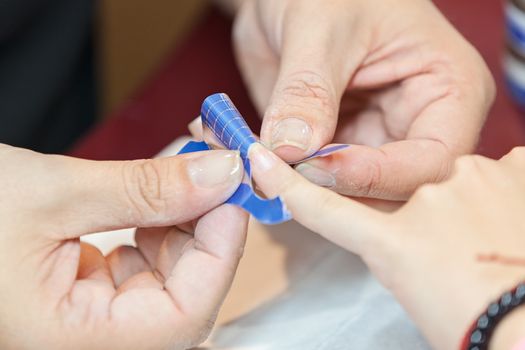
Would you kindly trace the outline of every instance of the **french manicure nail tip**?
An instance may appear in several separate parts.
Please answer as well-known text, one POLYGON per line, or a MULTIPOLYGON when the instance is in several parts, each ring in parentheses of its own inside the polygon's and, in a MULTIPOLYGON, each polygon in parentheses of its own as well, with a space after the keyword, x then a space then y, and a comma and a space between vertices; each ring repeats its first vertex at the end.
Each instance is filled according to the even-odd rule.
POLYGON ((235 175, 240 173, 241 164, 238 152, 226 151, 214 151, 214 152, 191 160, 188 165, 188 173, 192 182, 197 186, 202 187, 209 188, 228 183, 234 182, 238 178, 235 175))
POLYGON ((320 186, 330 188, 335 187, 336 183, 335 177, 327 171, 320 169, 309 164, 303 164, 297 165, 296 169, 298 172, 311 182, 320 186))
POLYGON ((272 148, 274 149, 283 146, 293 146, 305 151, 309 149, 312 133, 310 126, 302 119, 292 117, 292 118, 283 119, 274 126, 272 137, 272 148))

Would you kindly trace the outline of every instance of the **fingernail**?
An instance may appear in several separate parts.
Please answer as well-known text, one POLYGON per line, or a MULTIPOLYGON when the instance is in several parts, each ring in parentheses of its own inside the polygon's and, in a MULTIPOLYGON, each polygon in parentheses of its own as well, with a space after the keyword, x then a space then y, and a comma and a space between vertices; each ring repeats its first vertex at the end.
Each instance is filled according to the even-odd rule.
POLYGON ((194 138, 199 141, 203 139, 203 128, 201 118, 200 116, 196 118, 193 121, 188 124, 188 129, 194 138))
POLYGON ((191 180, 196 186, 208 188, 214 187, 223 184, 229 184, 239 182, 242 175, 242 164, 239 153, 232 151, 221 150, 209 152, 197 158, 190 160, 188 167, 188 173, 191 180))
POLYGON ((336 181, 334 176, 330 173, 326 171, 319 168, 313 166, 309 164, 304 163, 297 166, 296 170, 311 182, 320 186, 330 188, 336 186, 336 181))
POLYGON ((273 130, 272 139, 272 150, 282 146, 293 146, 305 151, 309 149, 312 134, 312 130, 308 124, 303 120, 296 118, 287 118, 276 124, 273 130))
POLYGON ((254 143, 249 150, 249 158, 252 162, 253 166, 263 172, 271 170, 277 163, 277 156, 267 149, 260 143, 254 143))

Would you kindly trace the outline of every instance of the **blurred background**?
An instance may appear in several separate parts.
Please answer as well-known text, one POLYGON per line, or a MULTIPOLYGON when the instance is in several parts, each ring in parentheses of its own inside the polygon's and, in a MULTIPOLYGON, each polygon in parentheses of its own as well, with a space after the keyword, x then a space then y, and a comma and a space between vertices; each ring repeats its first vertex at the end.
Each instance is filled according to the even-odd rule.
POLYGON ((101 75, 102 80, 100 86, 102 90, 101 115, 106 116, 124 102, 126 98, 139 88, 141 83, 162 63, 173 47, 177 46, 205 14, 209 0, 156 0, 153 7, 150 2, 138 0, 101 0, 99 7, 99 30, 101 75))
MULTIPOLYGON (((212 4, 218 1, 202 0, 158 0, 153 3, 137 0, 0 0, 0 142, 50 153, 65 153, 89 159, 134 159, 154 156, 174 139, 186 132, 186 124, 198 115, 201 102, 207 95, 217 92, 228 93, 254 129, 258 130, 260 122, 246 92, 232 54, 231 35, 232 18, 212 4)), ((482 135, 479 152, 490 157, 499 157, 515 146, 525 144, 525 118, 519 107, 520 95, 525 102, 525 62, 516 43, 521 40, 525 54, 525 20, 523 0, 485 0, 474 7, 470 1, 434 0, 436 4, 448 18, 483 55, 498 83, 498 96, 482 135), (514 6, 510 17, 509 4, 514 6)))
POLYGON ((61 153, 67 150, 94 125, 112 116, 111 112, 121 105, 154 71, 166 57, 170 50, 179 43, 203 15, 208 2, 204 0, 158 0, 153 4, 138 0, 106 0, 102 1, 84 0, 0 0, 0 121, 0 142, 46 152, 61 153))

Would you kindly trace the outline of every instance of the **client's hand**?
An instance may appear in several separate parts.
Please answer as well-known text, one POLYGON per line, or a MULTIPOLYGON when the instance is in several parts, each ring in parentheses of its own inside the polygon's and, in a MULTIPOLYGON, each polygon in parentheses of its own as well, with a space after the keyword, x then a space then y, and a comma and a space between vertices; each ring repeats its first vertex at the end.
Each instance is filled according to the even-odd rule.
POLYGON ((241 210, 231 206, 220 206, 238 186, 243 175, 242 164, 237 153, 229 151, 214 151, 183 155, 165 159, 122 162, 94 162, 58 156, 43 155, 0 144, 1 173, 0 218, 0 349, 186 349, 198 344, 207 336, 219 307, 229 288, 244 246, 247 217, 241 210), (88 233, 128 227, 141 227, 136 234, 137 247, 119 247, 106 258, 94 247, 79 241, 79 237, 88 233))
MULTIPOLYGON (((393 292, 434 346, 439 349, 456 349, 469 325, 484 309, 493 300, 525 278, 525 148, 518 148, 497 162, 480 156, 465 156, 456 161, 452 177, 442 184, 422 186, 404 206, 391 214, 377 211, 308 182, 260 144, 250 150, 253 173, 258 186, 269 196, 281 195, 297 221, 343 247, 360 255, 383 284, 393 292)), ((522 310, 513 317, 522 319, 517 322, 506 321, 498 328, 492 349, 509 349, 525 326, 525 312, 522 310)))

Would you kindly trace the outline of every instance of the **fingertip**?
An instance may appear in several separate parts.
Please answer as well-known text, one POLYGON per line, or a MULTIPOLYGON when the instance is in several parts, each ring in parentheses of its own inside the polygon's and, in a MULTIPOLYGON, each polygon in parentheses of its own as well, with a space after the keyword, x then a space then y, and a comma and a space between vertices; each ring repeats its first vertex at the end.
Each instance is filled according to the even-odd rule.
POLYGON ((336 187, 337 181, 336 183, 336 178, 333 173, 324 169, 320 167, 317 167, 309 163, 300 163, 295 169, 304 177, 311 182, 319 186, 327 188, 332 188, 336 187))
POLYGON ((279 159, 266 147, 261 143, 255 143, 248 149, 248 156, 253 166, 254 171, 259 172, 264 172, 272 170, 272 168, 278 165, 279 159))
POLYGON ((200 116, 196 118, 188 124, 188 129, 191 134, 195 140, 200 141, 204 140, 203 139, 203 129, 202 120, 200 116))
POLYGON ((381 152, 365 146, 353 145, 352 147, 332 154, 328 156, 312 159, 298 166, 297 170, 310 181, 320 186, 328 187, 340 194, 356 197, 373 197, 380 194, 379 189, 382 177, 381 170, 381 152))
POLYGON ((243 167, 239 152, 224 150, 218 150, 199 154, 188 162, 187 167, 187 171, 190 179, 197 188, 215 188, 218 190, 224 189, 224 187, 231 188, 236 188, 242 180, 243 174, 243 167))
POLYGON ((275 122, 274 120, 272 134, 272 145, 286 144, 295 146, 304 150, 308 150, 312 137, 312 128, 307 120, 301 116, 290 117, 286 116, 275 122))
POLYGON ((326 118, 322 120, 317 120, 307 116, 301 117, 284 117, 280 116, 267 119, 263 125, 261 137, 263 143, 283 160, 289 163, 297 163, 310 156, 327 144, 332 140, 336 123, 326 118))
POLYGON ((251 163, 253 176, 259 188, 269 197, 276 197, 283 189, 284 184, 290 176, 285 169, 290 167, 273 153, 260 143, 256 143, 251 146, 249 150, 249 158, 251 163))
POLYGON ((311 153, 313 133, 313 129, 307 119, 302 117, 290 117, 284 116, 270 108, 268 113, 266 114, 262 129, 261 138, 264 144, 281 158, 287 162, 295 162, 305 158, 311 153))

